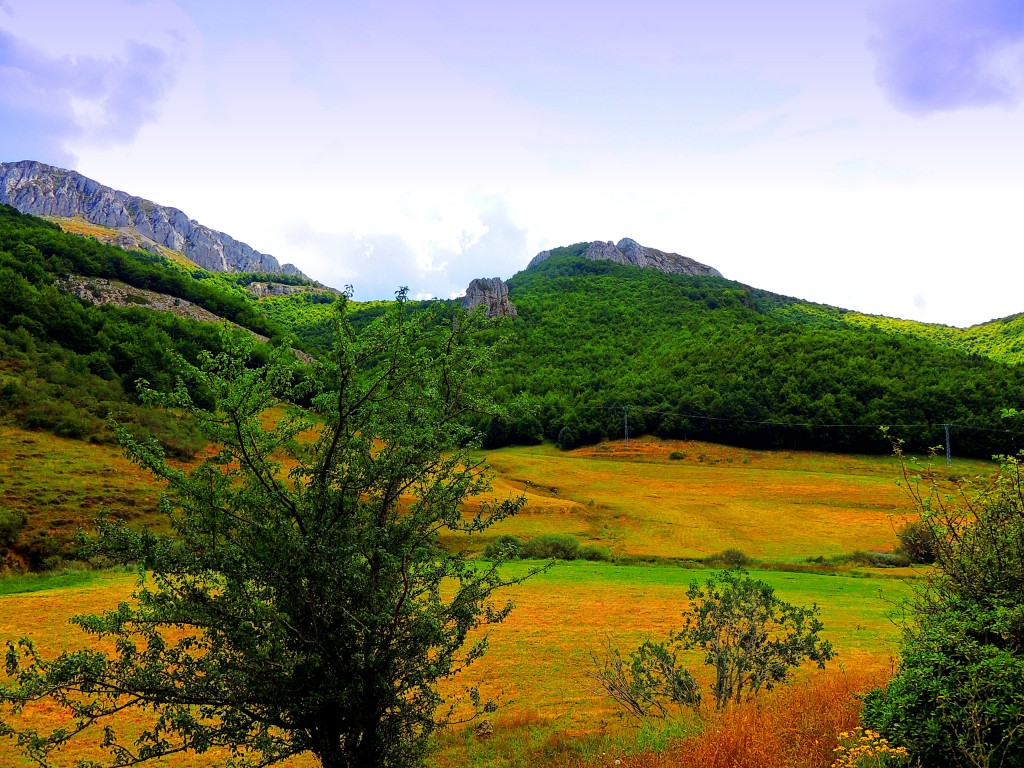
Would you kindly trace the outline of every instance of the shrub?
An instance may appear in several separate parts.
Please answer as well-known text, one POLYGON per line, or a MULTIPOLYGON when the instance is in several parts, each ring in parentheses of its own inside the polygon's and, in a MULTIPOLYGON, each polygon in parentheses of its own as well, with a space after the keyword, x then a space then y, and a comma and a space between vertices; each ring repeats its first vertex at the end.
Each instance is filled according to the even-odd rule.
POLYGON ((574 536, 557 534, 542 534, 523 543, 520 556, 525 559, 544 559, 575 560, 580 558, 580 543, 574 536))
POLYGON ((865 566, 882 568, 899 567, 907 567, 911 564, 911 560, 906 554, 899 552, 885 552, 872 550, 870 551, 855 551, 850 557, 850 561, 857 564, 865 566))
POLYGON ((579 550, 579 558, 588 561, 594 561, 611 562, 613 558, 610 548, 592 545, 582 545, 579 550))
POLYGON ((740 550, 731 548, 705 558, 704 563, 712 565, 721 565, 730 568, 739 568, 747 566, 751 563, 751 559, 740 550))
POLYGON ((669 460, 682 460, 686 458, 687 454, 683 452, 677 451, 672 451, 669 455, 669 460))
POLYGON ((899 542, 899 551, 906 555, 913 563, 922 564, 930 564, 935 562, 937 553, 938 537, 934 528, 925 520, 907 523, 895 533, 899 542))
POLYGON ((960 486, 952 495, 932 477, 913 477, 905 469, 908 491, 934 533, 937 571, 908 607, 912 621, 904 629, 899 672, 886 689, 873 691, 865 700, 865 724, 910 752, 912 759, 925 768, 983 766, 1024 767, 1024 543, 1024 483, 1021 476, 1021 458, 1006 459, 997 476, 981 487, 960 486))
POLYGON ((5 555, 8 549, 16 543, 22 529, 27 524, 27 518, 23 512, 0 507, 0 556, 5 555))
POLYGON ((521 555, 523 544, 522 540, 512 535, 504 534, 497 537, 486 545, 484 556, 489 559, 496 559, 500 557, 507 559, 518 559, 521 555))
POLYGON ((817 636, 823 627, 818 617, 818 607, 797 607, 776 597, 772 587, 739 569, 715 573, 702 585, 694 580, 687 592, 690 605, 684 613, 682 630, 670 632, 667 642, 646 642, 624 662, 619 651, 609 644, 604 660, 592 655, 593 667, 586 675, 599 684, 598 689, 637 718, 656 710, 665 713, 664 701, 698 706, 700 698, 690 673, 677 667, 677 653, 689 651, 702 652, 704 663, 714 668, 715 678, 710 687, 717 711, 752 700, 763 689, 768 691, 790 679, 794 669, 807 659, 822 667, 835 655, 831 644, 817 636))

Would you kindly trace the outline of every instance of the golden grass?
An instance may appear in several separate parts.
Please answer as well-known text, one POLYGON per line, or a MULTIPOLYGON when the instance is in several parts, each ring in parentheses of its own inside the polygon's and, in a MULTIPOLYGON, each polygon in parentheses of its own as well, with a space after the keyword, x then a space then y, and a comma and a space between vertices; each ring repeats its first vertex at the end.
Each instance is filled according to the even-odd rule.
POLYGON ((839 733, 853 729, 859 724, 860 702, 858 695, 884 683, 889 674, 881 670, 868 671, 858 670, 818 674, 803 682, 765 696, 756 703, 736 707, 707 721, 702 733, 664 751, 641 753, 621 761, 620 768, 666 768, 680 766, 691 768, 828 768, 833 765, 839 733))
MULTIPOLYGON (((560 732, 575 737, 623 727, 620 715, 607 701, 590 690, 582 673, 590 649, 597 650, 607 634, 626 652, 649 636, 660 638, 678 624, 688 582, 706 577, 707 572, 666 566, 616 566, 608 564, 573 563, 557 565, 550 571, 507 590, 517 607, 506 622, 490 629, 490 647, 483 659, 447 691, 454 695, 466 684, 478 684, 484 694, 499 699, 501 730, 509 731, 555 722, 560 732)), ((907 593, 908 587, 901 581, 769 572, 755 574, 773 585, 783 598, 799 604, 820 603, 827 636, 838 648, 840 664, 863 671, 888 669, 897 631, 885 616, 892 602, 907 593)), ((130 594, 135 576, 115 573, 90 586, 0 597, 0 639, 31 635, 46 655, 81 646, 85 636, 65 623, 72 614, 110 609, 130 594)), ((33 712, 36 722, 57 725, 61 713, 44 707, 33 712)), ((192 756, 165 761, 168 766, 195 766, 207 764, 192 756)), ((514 564, 508 575, 521 574, 527 565, 514 564)), ((126 717, 121 723, 135 727, 139 721, 126 717)), ((88 748, 74 752, 78 758, 92 753, 88 748)), ((19 768, 27 763, 10 762, 11 768, 19 768)))
MULTIPOLYGON (((550 446, 501 449, 485 455, 496 473, 495 496, 524 493, 528 502, 522 514, 492 529, 489 534, 534 535, 538 533, 571 533, 585 542, 610 546, 616 554, 697 559, 732 547, 758 559, 787 562, 872 549, 891 551, 896 542, 893 530, 913 511, 904 492, 896 485, 900 467, 892 457, 849 456, 814 453, 753 451, 699 443, 645 438, 631 441, 628 449, 619 441, 563 453, 550 446), (669 460, 672 451, 687 454, 684 460, 669 460)), ((983 462, 958 462, 957 471, 983 472, 988 468, 983 462)), ((468 547, 481 550, 485 541, 468 547)))
MULTIPOLYGON (((118 230, 90 223, 80 218, 47 217, 59 226, 63 231, 96 239, 102 242, 111 242, 123 234, 118 230)), ((197 264, 182 253, 157 244, 159 252, 172 261, 190 269, 199 268, 197 264)))

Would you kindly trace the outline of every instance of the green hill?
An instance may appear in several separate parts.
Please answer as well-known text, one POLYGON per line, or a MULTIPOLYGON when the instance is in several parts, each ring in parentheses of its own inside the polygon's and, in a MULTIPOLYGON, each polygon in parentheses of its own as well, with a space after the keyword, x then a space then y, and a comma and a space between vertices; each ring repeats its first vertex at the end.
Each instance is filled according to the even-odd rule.
MULTIPOLYGON (((555 440, 565 448, 624 435, 627 418, 631 434, 707 440, 744 446, 882 452, 890 449, 878 426, 889 425, 916 449, 940 444, 950 423, 956 454, 981 456, 1016 450, 1015 436, 1000 412, 1024 401, 1024 370, 1012 364, 1020 354, 1021 316, 964 330, 871 316, 796 300, 716 277, 681 275, 580 258, 572 245, 511 279, 508 285, 520 317, 500 320, 485 338, 508 337, 496 357, 492 385, 498 399, 523 406, 512 418, 482 421, 489 446, 555 440)), ((293 343, 315 352, 329 350, 333 296, 313 291, 257 298, 244 287, 263 276, 215 274, 147 252, 124 250, 63 232, 51 223, 3 207, 0 220, 0 407, 19 425, 74 437, 107 441, 105 418, 115 412, 161 434, 170 449, 184 454, 196 449, 179 424, 134 402, 135 381, 142 378, 161 389, 172 385, 167 362, 172 351, 194 359, 202 349, 219 349, 218 326, 154 308, 146 290, 207 311, 267 338, 269 344, 293 343), (135 291, 119 304, 99 304, 66 289, 71 275, 79 292, 100 289, 89 280, 107 280, 135 291)), ((351 307, 357 326, 380 314, 385 301, 351 307)), ((422 302, 415 306, 446 314, 455 310, 455 302, 422 302)))
MULTIPOLYGON (((0 205, 0 412, 22 427, 47 430, 59 435, 105 442, 112 439, 105 422, 112 414, 158 436, 170 452, 187 455, 199 447, 185 423, 142 405, 135 396, 137 381, 142 378, 161 391, 174 386, 169 363, 172 352, 195 361, 200 351, 221 349, 219 324, 193 319, 194 314, 228 321, 272 344, 284 343, 291 336, 263 312, 255 298, 243 287, 259 275, 219 275, 197 268, 186 268, 161 255, 125 250, 64 232, 53 224, 0 205), (151 305, 155 296, 167 300, 169 311, 156 311, 151 305), (119 301, 104 302, 107 293, 119 296, 119 301)), ((266 342, 257 346, 257 359, 269 352, 266 342)))
POLYGON ((631 432, 752 446, 876 452, 891 449, 878 425, 889 425, 915 449, 941 444, 946 423, 952 424, 957 452, 982 457, 1017 447, 1000 410, 1024 397, 1024 370, 983 355, 938 333, 910 333, 899 322, 871 324, 842 310, 809 304, 718 278, 670 274, 559 254, 509 280, 510 297, 519 309, 519 319, 505 322, 511 344, 497 364, 495 389, 504 400, 518 398, 532 409, 532 414, 488 426, 492 445, 548 438, 566 447, 623 436, 627 406, 631 432))

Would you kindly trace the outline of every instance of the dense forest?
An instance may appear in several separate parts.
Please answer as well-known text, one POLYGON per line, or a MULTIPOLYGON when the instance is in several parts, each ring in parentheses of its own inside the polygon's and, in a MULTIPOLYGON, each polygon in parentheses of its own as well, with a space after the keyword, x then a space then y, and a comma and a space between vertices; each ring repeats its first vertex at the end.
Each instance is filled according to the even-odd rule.
POLYGON ((822 308, 718 278, 685 276, 574 258, 569 248, 508 281, 520 318, 505 322, 509 343, 495 370, 495 389, 502 399, 525 405, 520 416, 487 426, 490 445, 552 438, 565 447, 623 436, 627 417, 631 433, 701 439, 759 447, 822 449, 840 451, 887 451, 892 446, 878 426, 892 425, 892 433, 919 450, 943 443, 948 423, 957 453, 985 457, 1018 447, 1013 425, 1002 418, 1002 408, 1023 402, 1024 370, 895 329, 852 324, 841 311, 822 308))
MULTIPOLYGON (((105 419, 114 415, 160 437, 169 451, 186 456, 201 447, 183 422, 140 404, 136 397, 136 382, 140 379, 163 391, 173 386, 169 363, 172 352, 194 361, 201 350, 219 350, 222 341, 219 326, 137 306, 93 305, 58 288, 58 281, 69 275, 117 280, 134 287, 163 293, 198 305, 246 329, 270 337, 272 343, 284 343, 290 337, 263 313, 242 286, 258 276, 218 275, 199 269, 188 271, 162 257, 143 252, 129 251, 62 232, 56 225, 0 205, 0 408, 22 426, 50 431, 63 436, 103 441, 112 440, 105 419)), ((270 351, 263 344, 257 356, 270 351)))

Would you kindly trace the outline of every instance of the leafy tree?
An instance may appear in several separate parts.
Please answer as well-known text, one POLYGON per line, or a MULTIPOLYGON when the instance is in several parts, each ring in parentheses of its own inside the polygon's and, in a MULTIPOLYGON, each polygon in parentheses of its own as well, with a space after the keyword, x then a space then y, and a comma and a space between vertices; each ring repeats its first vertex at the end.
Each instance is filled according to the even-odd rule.
MULTIPOLYGON (((479 658, 487 642, 473 630, 503 620, 512 606, 493 602, 494 591, 509 583, 498 574, 498 562, 482 567, 440 548, 439 533, 448 530, 478 532, 519 510, 522 499, 483 504, 475 515, 466 517, 461 502, 490 488, 481 463, 466 451, 476 438, 464 416, 487 405, 477 388, 487 355, 472 343, 475 321, 462 317, 436 324, 425 315, 409 316, 403 291, 387 315, 357 335, 347 324, 342 300, 333 360, 316 364, 303 382, 294 384, 294 368, 279 357, 263 368, 247 367, 247 341, 196 366, 178 361, 184 379, 172 396, 150 396, 193 414, 218 450, 190 472, 168 465, 157 444, 120 432, 129 457, 168 482, 169 494, 160 505, 174 532, 171 538, 105 523, 100 535, 105 553, 142 564, 134 601, 107 613, 76 617, 73 623, 116 652, 80 649, 46 661, 27 638, 7 646, 8 683, 0 688, 0 698, 17 712, 29 702, 50 698, 72 715, 71 725, 46 734, 0 725, 0 729, 40 762, 80 732, 128 707, 150 711, 153 721, 132 741, 107 724, 102 740, 114 765, 130 765, 170 753, 218 750, 236 766, 270 765, 295 754, 311 753, 325 766, 405 766, 420 763, 432 731, 455 716, 454 706, 443 707, 437 685, 479 658), (198 408, 188 396, 190 383, 215 394, 216 410, 198 408), (285 403, 284 414, 274 426, 263 425, 269 410, 285 403), (300 396, 310 401, 313 416, 286 405, 300 396)), ((476 710, 490 706, 470 691, 476 710)))
POLYGON ((907 487, 921 512, 922 522, 934 535, 937 572, 909 605, 910 621, 904 629, 899 672, 884 690, 873 691, 865 701, 864 722, 896 744, 906 747, 915 761, 922 766, 1004 766, 1008 768, 1024 767, 1024 482, 1021 475, 1022 457, 1005 459, 997 477, 983 481, 960 481, 952 494, 933 473, 906 471, 907 487))
POLYGON ((717 709, 752 698, 762 689, 770 690, 777 684, 788 681, 794 669, 805 660, 814 661, 821 669, 835 654, 830 642, 819 640, 818 634, 823 627, 819 619, 817 605, 810 608, 794 606, 775 596, 773 588, 765 582, 751 578, 742 568, 718 572, 707 580, 703 588, 696 581, 690 585, 687 595, 693 606, 684 616, 684 629, 671 635, 672 642, 687 650, 698 649, 704 652, 704 662, 714 667, 715 677, 712 689, 717 709))
POLYGON ((670 633, 668 643, 646 642, 625 661, 611 644, 603 661, 593 657, 594 664, 587 676, 598 683, 599 688, 633 715, 666 714, 665 701, 698 707, 701 699, 689 672, 679 668, 677 661, 680 651, 701 650, 704 663, 713 667, 716 674, 711 689, 717 710, 754 698, 762 688, 768 690, 789 680, 793 670, 807 659, 821 667, 835 655, 831 644, 817 637, 823 626, 817 617, 819 609, 793 606, 776 597, 772 586, 750 577, 742 568, 718 572, 702 585, 695 581, 688 589, 691 606, 683 615, 683 629, 670 633))

